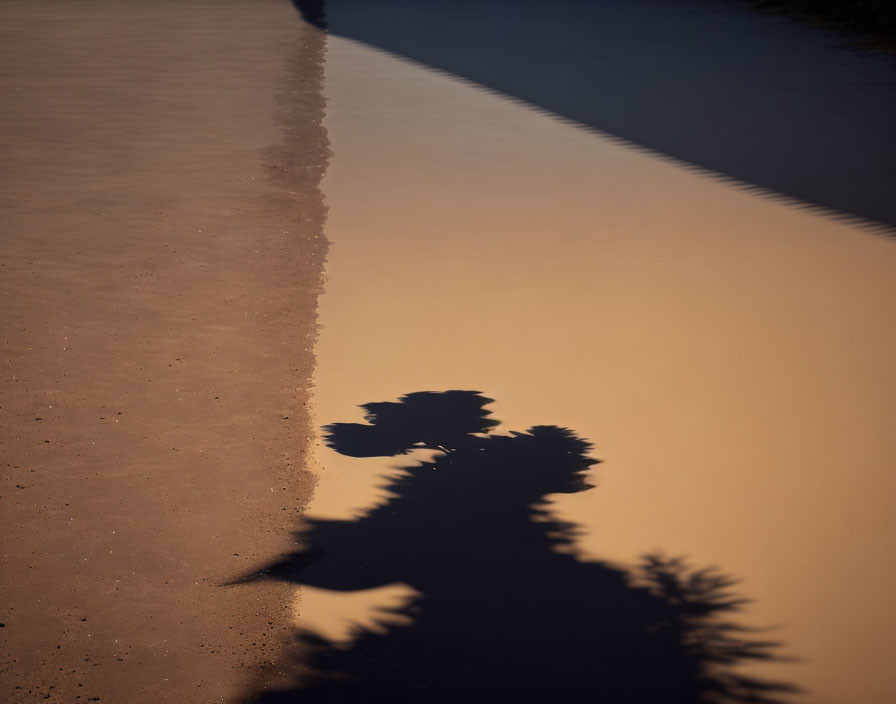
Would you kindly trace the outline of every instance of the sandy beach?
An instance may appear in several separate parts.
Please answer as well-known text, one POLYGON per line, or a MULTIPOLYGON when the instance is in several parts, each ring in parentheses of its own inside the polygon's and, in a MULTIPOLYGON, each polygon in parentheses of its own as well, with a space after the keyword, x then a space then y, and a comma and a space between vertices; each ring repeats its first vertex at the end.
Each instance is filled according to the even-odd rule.
POLYGON ((0 408, 0 701, 208 704, 538 702, 888 704, 896 697, 896 607, 893 602, 896 345, 892 58, 848 51, 820 32, 733 3, 569 0, 546 12, 544 3, 381 0, 207 0, 136 3, 5 0, 0 39, 0 281, 4 384, 0 408))
POLYGON ((258 677, 289 635, 289 590, 275 585, 226 587, 221 584, 282 551, 295 515, 310 495, 311 479, 301 466, 308 433, 308 379, 311 372, 316 300, 326 244, 320 232, 325 210, 317 186, 328 156, 320 93, 323 34, 305 26, 286 2, 11 2, 3 3, 0 139, 3 158, 0 254, 3 310, 2 489, 3 538, 0 592, 0 701, 230 702, 258 677))

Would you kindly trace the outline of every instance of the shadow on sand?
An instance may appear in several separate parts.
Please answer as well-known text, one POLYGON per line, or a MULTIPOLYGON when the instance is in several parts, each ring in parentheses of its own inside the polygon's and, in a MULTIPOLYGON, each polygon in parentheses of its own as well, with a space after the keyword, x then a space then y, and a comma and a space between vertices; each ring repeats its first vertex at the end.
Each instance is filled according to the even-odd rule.
POLYGON ((748 7, 724 0, 428 0, 293 0, 305 19, 334 35, 350 38, 453 74, 639 146, 801 204, 820 206, 828 213, 861 218, 896 232, 896 129, 896 57, 866 55, 836 47, 836 37, 803 28, 783 18, 752 13, 748 7))
POLYGON ((402 582, 420 593, 410 604, 392 611, 403 623, 383 623, 379 632, 360 629, 351 645, 341 646, 310 632, 299 632, 293 688, 255 693, 247 701, 268 704, 276 702, 664 702, 781 702, 796 688, 739 674, 735 666, 757 660, 776 660, 776 645, 730 619, 745 602, 730 592, 733 580, 714 569, 691 569, 681 559, 652 555, 633 571, 578 558, 573 549, 576 526, 558 521, 546 508, 548 495, 590 488, 584 473, 598 461, 587 456, 592 446, 569 429, 537 425, 526 432, 490 433, 498 423, 489 418, 488 399, 473 391, 409 393, 397 402, 365 404, 367 424, 338 423, 325 427, 328 446, 354 457, 392 456, 423 448, 436 451, 431 461, 421 461, 393 477, 387 485, 390 498, 355 520, 309 520, 297 537, 302 549, 237 582, 267 579, 348 592, 402 582))

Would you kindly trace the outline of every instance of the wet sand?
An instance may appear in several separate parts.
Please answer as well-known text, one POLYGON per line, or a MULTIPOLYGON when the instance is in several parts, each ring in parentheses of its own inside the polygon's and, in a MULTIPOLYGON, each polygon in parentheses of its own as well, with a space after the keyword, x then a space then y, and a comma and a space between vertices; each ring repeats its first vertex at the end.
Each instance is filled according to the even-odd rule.
MULTIPOLYGON (((363 422, 359 405, 424 390, 477 389, 497 401, 490 407, 506 432, 545 423, 565 426, 596 443, 598 489, 581 494, 556 496, 555 511, 582 526, 581 554, 626 565, 655 549, 720 569, 742 580, 737 591, 752 600, 741 623, 768 628, 795 662, 767 664, 753 671, 800 686, 812 702, 885 704, 896 695, 896 681, 887 659, 896 645, 896 612, 888 590, 893 577, 894 493, 894 319, 896 246, 878 232, 737 188, 455 78, 352 41, 330 36, 326 68, 327 126, 335 154, 323 186, 330 206, 327 291, 321 299, 315 410, 318 424, 363 422)), ((310 515, 347 520, 383 498, 383 478, 407 463, 398 458, 351 458, 319 445, 315 454, 321 478, 310 515)), ((303 589, 299 620, 338 640, 408 594, 400 583, 380 590, 342 593, 303 589)))
POLYGON ((2 197, 0 252, 3 314, 2 486, 3 546, 0 555, 0 697, 3 701, 230 702, 277 656, 288 630, 289 591, 275 585, 224 587, 222 583, 278 554, 313 484, 301 461, 307 448, 308 404, 317 293, 325 249, 321 228, 325 210, 317 185, 327 161, 320 89, 323 35, 303 25, 288 2, 4 2, 0 46, 2 197))

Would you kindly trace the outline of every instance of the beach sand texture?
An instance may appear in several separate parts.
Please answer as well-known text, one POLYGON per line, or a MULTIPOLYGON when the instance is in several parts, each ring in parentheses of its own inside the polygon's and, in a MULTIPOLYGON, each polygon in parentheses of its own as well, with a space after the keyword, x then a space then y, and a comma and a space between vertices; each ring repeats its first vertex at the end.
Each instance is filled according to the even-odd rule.
POLYGON ((0 254, 3 321, 2 608, 0 697, 3 701, 210 702, 234 699, 288 637, 288 593, 276 585, 222 588, 221 583, 278 553, 311 485, 302 469, 315 310, 325 244, 320 232, 324 210, 317 184, 327 159, 320 93, 322 34, 302 24, 290 4, 282 2, 3 2, 0 137, 3 158, 0 254))
POLYGON ((890 598, 894 512, 894 241, 879 230, 749 190, 451 75, 303 24, 291 3, 277 0, 134 4, 7 1, 0 39, 3 173, 0 250, 4 357, 0 649, 0 697, 13 701, 227 702, 300 683, 287 642, 296 625, 345 642, 361 626, 384 629, 382 608, 400 610, 415 594, 402 582, 343 592, 269 581, 223 586, 292 550, 300 514, 347 521, 383 499, 383 477, 394 476, 401 459, 345 457, 324 445, 320 425, 363 420, 356 406, 422 390, 482 390, 503 432, 547 423, 565 427, 596 443, 595 491, 550 497, 555 514, 579 525, 578 555, 628 567, 646 552, 661 550, 739 577, 738 592, 754 600, 742 616, 746 626, 767 627, 791 660, 752 670, 806 689, 805 702, 886 704, 896 693, 889 655, 896 646, 896 611, 890 598))

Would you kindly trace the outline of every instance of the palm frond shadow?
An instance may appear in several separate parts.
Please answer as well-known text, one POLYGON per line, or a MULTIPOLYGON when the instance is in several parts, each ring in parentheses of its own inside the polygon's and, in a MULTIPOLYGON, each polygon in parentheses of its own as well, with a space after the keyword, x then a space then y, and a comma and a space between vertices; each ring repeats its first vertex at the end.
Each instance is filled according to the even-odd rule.
POLYGON ((735 614, 747 603, 731 591, 735 581, 716 569, 693 569, 682 559, 650 554, 633 571, 579 558, 572 549, 577 526, 557 520, 549 510, 546 496, 588 488, 585 472, 598 461, 588 457, 592 445, 567 428, 540 425, 523 432, 492 434, 496 423, 484 408, 491 400, 474 391, 409 393, 397 402, 364 405, 368 424, 327 425, 327 444, 350 456, 393 456, 419 446, 441 451, 430 461, 419 462, 389 481, 390 499, 354 520, 309 520, 297 537, 302 547, 284 559, 238 581, 270 579, 340 591, 353 591, 404 582, 420 594, 406 605, 390 610, 402 623, 384 617, 376 630, 362 629, 346 648, 313 633, 298 632, 293 688, 252 693, 248 701, 263 704, 278 702, 531 702, 545 700, 569 702, 784 702, 796 687, 739 674, 737 665, 778 658, 779 644, 737 624, 735 614))

